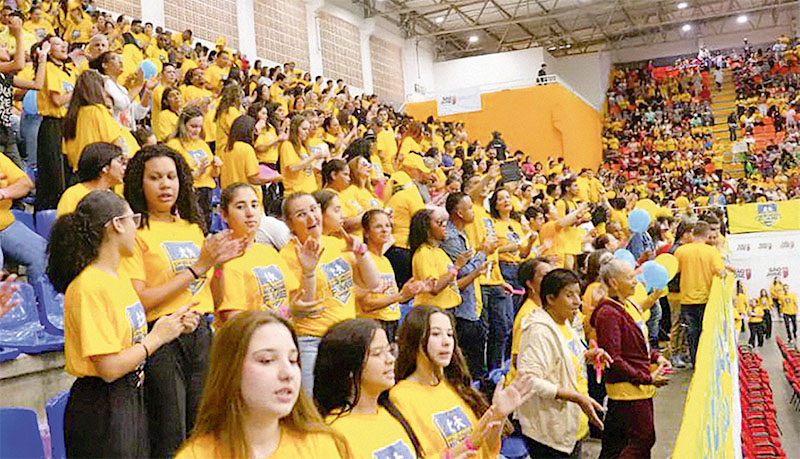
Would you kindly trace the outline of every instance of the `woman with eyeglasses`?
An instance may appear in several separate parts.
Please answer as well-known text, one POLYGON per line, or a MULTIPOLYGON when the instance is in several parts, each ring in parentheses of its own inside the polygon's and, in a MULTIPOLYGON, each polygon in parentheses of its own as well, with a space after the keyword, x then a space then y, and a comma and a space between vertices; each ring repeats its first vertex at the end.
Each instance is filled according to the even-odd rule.
MULTIPOLYGON (((298 279, 315 276, 315 301, 323 300, 319 303, 301 308, 295 307, 292 311, 297 332, 303 371, 303 387, 309 395, 313 393, 313 368, 321 338, 332 324, 356 317, 356 284, 367 290, 376 290, 380 285, 380 277, 371 258, 367 256, 364 244, 340 230, 340 237, 332 236, 329 229, 323 230, 323 210, 315 196, 303 193, 293 193, 284 200, 282 210, 284 218, 294 237, 279 252, 298 279), (303 251, 319 254, 319 261, 314 269, 308 269, 300 259, 303 251)), ((330 192, 320 191, 332 195, 333 200, 339 199, 330 192)))
POLYGON ((47 273, 56 290, 65 293, 65 351, 66 371, 77 378, 71 389, 64 418, 64 430, 67 455, 71 457, 150 457, 143 384, 144 368, 148 357, 180 335, 195 328, 200 318, 185 306, 157 319, 148 332, 144 308, 129 280, 118 272, 119 259, 132 255, 136 244, 135 237, 141 214, 134 214, 126 202, 112 191, 91 191, 82 199, 75 210, 58 218, 53 228, 48 249, 49 259, 47 273))
POLYGON ((70 187, 62 194, 57 207, 57 217, 73 212, 82 198, 94 190, 108 190, 122 184, 128 160, 123 154, 121 148, 114 144, 103 142, 97 142, 86 146, 81 154, 81 158, 78 164, 78 175, 80 182, 70 187))
MULTIPOLYGON (((131 159, 125 174, 125 196, 134 211, 142 214, 142 223, 137 231, 133 254, 121 261, 120 272, 129 277, 145 309, 148 324, 173 313, 185 304, 192 304, 192 313, 209 320, 214 310, 212 287, 219 280, 212 277, 213 268, 241 254, 244 241, 232 239, 230 230, 206 237, 204 220, 193 191, 191 169, 178 153, 163 145, 144 148, 131 159)), ((201 320, 196 329, 150 355, 146 369, 147 400, 152 457, 172 456, 191 430, 202 391, 203 379, 207 368, 211 336, 208 320, 201 320)))

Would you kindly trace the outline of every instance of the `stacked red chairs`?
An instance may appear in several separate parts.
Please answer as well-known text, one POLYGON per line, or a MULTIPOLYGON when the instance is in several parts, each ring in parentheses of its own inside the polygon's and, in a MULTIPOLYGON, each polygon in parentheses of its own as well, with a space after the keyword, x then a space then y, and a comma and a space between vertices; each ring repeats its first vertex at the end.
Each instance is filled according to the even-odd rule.
POLYGON ((749 346, 739 346, 739 379, 742 420, 742 445, 744 458, 786 458, 780 439, 781 432, 777 423, 772 391, 768 374, 763 368, 761 357, 753 352, 749 346))
POLYGON ((795 409, 800 409, 800 351, 787 347, 780 337, 776 337, 776 341, 783 358, 783 369, 784 375, 792 390, 792 396, 790 402, 795 409))

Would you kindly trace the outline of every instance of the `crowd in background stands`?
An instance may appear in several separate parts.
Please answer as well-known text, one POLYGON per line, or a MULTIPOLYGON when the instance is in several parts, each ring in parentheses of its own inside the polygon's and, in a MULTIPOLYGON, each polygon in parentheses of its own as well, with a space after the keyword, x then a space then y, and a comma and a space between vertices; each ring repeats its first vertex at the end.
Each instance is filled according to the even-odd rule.
POLYGON ((599 170, 573 169, 560 157, 538 162, 506 145, 498 132, 491 139, 471 140, 464 124, 406 117, 372 95, 352 95, 344 81, 327 81, 288 64, 267 69, 217 40, 213 50, 193 42, 191 29, 175 33, 96 11, 87 0, 22 5, 24 14, 3 7, 4 36, 16 46, 3 68, 5 155, 0 155, 3 251, 29 265, 28 279, 48 278, 65 296, 65 369, 75 377, 65 416, 65 442, 70 457, 107 456, 257 457, 493 457, 508 433, 523 437, 531 457, 576 457, 586 436, 602 436, 604 457, 647 457, 655 439, 652 398, 672 367, 693 365, 712 277, 723 274, 724 225, 720 211, 705 205, 738 200, 796 196, 796 169, 783 169, 786 180, 747 178, 748 194, 721 171, 720 151, 711 139, 710 84, 702 63, 683 62, 676 73, 662 77, 656 69, 615 70, 604 137, 607 159, 599 170), (56 209, 59 214, 48 243, 13 220, 8 208, 34 188, 21 166, 36 176, 36 209, 56 209), (682 275, 666 290, 647 291, 635 276, 634 267, 667 252, 676 255, 682 275), (628 213, 650 199, 651 225, 641 233, 629 230, 628 213), (630 264, 613 257, 623 247, 633 255, 630 264), (11 84, 27 91, 11 104, 11 84), (507 379, 492 379, 492 370, 507 371, 507 379), (667 358, 658 348, 668 338, 667 358))

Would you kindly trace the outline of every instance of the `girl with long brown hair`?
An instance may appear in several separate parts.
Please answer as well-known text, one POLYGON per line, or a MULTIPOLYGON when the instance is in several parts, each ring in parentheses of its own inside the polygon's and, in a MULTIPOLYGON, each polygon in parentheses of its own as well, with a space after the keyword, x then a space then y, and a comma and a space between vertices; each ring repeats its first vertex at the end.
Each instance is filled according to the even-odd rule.
POLYGON ((351 457, 346 441, 324 423, 311 402, 300 390, 301 374, 297 337, 289 322, 272 313, 264 311, 246 311, 233 317, 220 328, 214 339, 205 389, 192 435, 177 455, 178 459, 218 457, 237 458, 340 458, 351 457))
POLYGON ((443 457, 451 457, 463 448, 473 451, 481 458, 496 457, 499 452, 501 435, 506 417, 527 398, 532 386, 532 378, 525 374, 519 374, 511 385, 505 388, 502 380, 496 387, 491 406, 482 393, 471 387, 471 379, 466 362, 457 343, 454 320, 451 315, 435 307, 422 306, 414 308, 407 314, 399 331, 398 343, 399 352, 395 366, 398 383, 389 391, 389 398, 402 414, 418 438, 426 457, 441 453, 443 457))

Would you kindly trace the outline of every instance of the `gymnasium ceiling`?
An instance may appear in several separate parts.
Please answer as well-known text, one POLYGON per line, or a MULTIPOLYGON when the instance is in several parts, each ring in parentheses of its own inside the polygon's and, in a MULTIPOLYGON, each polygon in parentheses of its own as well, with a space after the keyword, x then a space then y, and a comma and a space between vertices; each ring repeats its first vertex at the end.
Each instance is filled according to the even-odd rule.
POLYGON ((795 31, 799 7, 796 0, 351 0, 362 8, 365 17, 380 17, 395 23, 411 39, 429 39, 434 43, 438 60, 542 46, 555 56, 560 56, 678 41, 699 37, 742 32, 743 37, 751 31, 789 25, 795 31))

